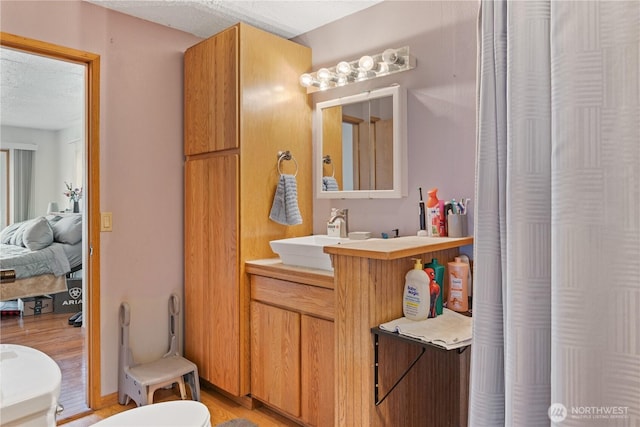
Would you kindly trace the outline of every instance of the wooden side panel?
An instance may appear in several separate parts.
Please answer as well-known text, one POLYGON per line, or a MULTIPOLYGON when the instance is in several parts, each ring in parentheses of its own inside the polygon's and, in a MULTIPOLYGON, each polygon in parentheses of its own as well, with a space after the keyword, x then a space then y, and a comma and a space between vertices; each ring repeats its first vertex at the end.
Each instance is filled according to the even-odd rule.
POLYGON ((302 410, 302 419, 307 425, 321 427, 332 426, 334 422, 334 377, 335 335, 333 322, 309 316, 303 315, 301 321, 302 336, 301 340, 302 350, 302 388, 301 392, 302 410))
POLYGON ((311 234, 313 227, 312 204, 312 168, 311 105, 306 90, 298 84, 299 75, 309 70, 311 63, 311 49, 244 24, 238 24, 240 43, 239 49, 240 101, 240 186, 242 194, 240 201, 240 258, 241 342, 241 394, 250 393, 249 361, 249 312, 250 288, 244 265, 245 261, 275 257, 269 245, 270 240, 311 234), (281 162, 281 173, 296 174, 298 202, 303 224, 291 226, 280 224, 268 219, 279 177, 277 152, 281 150, 289 150, 296 160, 281 162))
POLYGON ((336 341, 336 367, 335 426, 372 426, 368 409, 369 403, 373 398, 373 378, 372 371, 373 363, 371 342, 368 338, 369 316, 367 310, 372 308, 369 300, 374 295, 369 291, 368 269, 369 259, 345 256, 333 257, 334 271, 336 275, 336 317, 335 324, 337 336, 336 341))
POLYGON ((251 302, 252 337, 251 342, 252 349, 251 360, 251 384, 252 396, 264 401, 296 417, 300 417, 300 314, 257 302, 251 302))
POLYGON ((185 52, 184 61, 185 66, 184 85, 185 101, 184 112, 184 155, 193 155, 238 147, 238 27, 232 27, 191 47, 185 52))
POLYGON ((199 373, 206 380, 233 394, 239 394, 239 334, 240 306, 238 284, 237 208, 238 204, 237 193, 238 155, 215 155, 186 162, 185 195, 185 304, 185 352, 200 368, 199 373))
POLYGON ((298 82, 299 75, 311 68, 311 49, 246 25, 240 24, 241 110, 240 124, 241 134, 241 186, 243 194, 241 205, 242 261, 265 258, 275 256, 269 245, 270 240, 311 234, 313 228, 312 207, 312 169, 311 106, 306 91, 298 82), (280 224, 268 219, 281 170, 285 174, 296 174, 298 202, 303 224, 291 226, 280 224), (278 171, 278 152, 282 150, 289 150, 295 160, 282 160, 278 171))

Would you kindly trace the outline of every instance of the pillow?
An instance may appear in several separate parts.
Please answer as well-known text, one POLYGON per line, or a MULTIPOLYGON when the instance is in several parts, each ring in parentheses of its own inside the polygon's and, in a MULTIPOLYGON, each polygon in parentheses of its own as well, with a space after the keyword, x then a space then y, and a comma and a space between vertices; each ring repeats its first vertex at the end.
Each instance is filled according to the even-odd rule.
POLYGON ((49 223, 45 217, 39 217, 29 222, 25 228, 22 237, 23 243, 25 247, 33 251, 43 249, 49 246, 53 241, 53 231, 49 223))
POLYGON ((60 220, 53 225, 53 233, 54 241, 62 243, 75 244, 82 240, 82 214, 72 214, 63 216, 60 220))
POLYGON ((19 225, 11 237, 9 243, 12 245, 25 247, 23 240, 23 237, 25 229, 28 228, 32 220, 27 220, 17 224, 19 225))
POLYGON ((52 228, 61 218, 62 220, 62 216, 53 214, 45 216, 45 217, 49 222, 52 228))

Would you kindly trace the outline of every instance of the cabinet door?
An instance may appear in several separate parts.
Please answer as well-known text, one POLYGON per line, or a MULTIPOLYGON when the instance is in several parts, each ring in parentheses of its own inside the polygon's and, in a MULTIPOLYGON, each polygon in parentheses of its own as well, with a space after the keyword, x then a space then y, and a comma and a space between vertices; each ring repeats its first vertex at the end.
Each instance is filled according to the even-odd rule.
POLYGON ((323 427, 334 425, 334 347, 334 322, 325 320, 303 314, 301 319, 302 371, 302 390, 301 394, 302 408, 302 421, 311 426, 323 427))
POLYGON ((237 233, 237 210, 238 155, 224 155, 188 160, 185 165, 185 356, 198 365, 200 376, 230 393, 239 395, 239 324, 240 314, 237 233))
POLYGON ((252 301, 251 306, 251 392, 253 396, 296 417, 300 417, 300 314, 272 306, 252 301))
POLYGON ((184 91, 185 95, 184 124, 184 155, 193 155, 238 147, 238 28, 234 26, 186 50, 184 58, 184 91))

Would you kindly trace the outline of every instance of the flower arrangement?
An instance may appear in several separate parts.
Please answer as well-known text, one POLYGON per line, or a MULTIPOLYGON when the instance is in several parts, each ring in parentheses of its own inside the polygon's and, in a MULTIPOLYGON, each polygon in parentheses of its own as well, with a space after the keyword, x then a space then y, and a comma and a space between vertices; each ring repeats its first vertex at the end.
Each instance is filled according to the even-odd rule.
POLYGON ((62 193, 72 201, 77 202, 82 196, 82 188, 73 188, 73 187, 72 183, 69 183, 65 182, 65 185, 67 189, 68 190, 62 193))

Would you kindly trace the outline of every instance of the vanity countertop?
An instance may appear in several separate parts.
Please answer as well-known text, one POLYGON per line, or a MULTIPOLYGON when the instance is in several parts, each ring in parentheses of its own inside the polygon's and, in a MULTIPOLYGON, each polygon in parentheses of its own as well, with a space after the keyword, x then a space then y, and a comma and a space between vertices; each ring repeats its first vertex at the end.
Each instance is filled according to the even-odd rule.
POLYGON ((278 279, 334 289, 334 275, 332 271, 288 265, 283 264, 280 258, 271 258, 267 259, 252 260, 245 263, 246 272, 250 274, 262 275, 278 279))
POLYGON ((428 237, 407 236, 398 238, 382 239, 374 239, 364 240, 352 243, 331 245, 324 247, 324 252, 334 255, 342 255, 383 260, 390 260, 409 257, 425 253, 454 248, 473 244, 473 237, 454 238, 442 237, 428 237))

